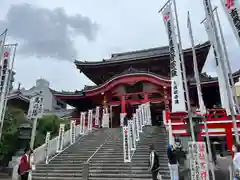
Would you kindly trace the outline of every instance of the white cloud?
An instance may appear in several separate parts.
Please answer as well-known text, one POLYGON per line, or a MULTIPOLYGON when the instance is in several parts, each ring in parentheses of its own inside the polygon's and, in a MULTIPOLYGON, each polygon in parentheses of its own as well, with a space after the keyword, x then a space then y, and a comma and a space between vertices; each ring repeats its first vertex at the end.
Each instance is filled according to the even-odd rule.
MULTIPOLYGON (((168 45, 167 38, 161 15, 157 13, 158 9, 166 2, 155 0, 148 1, 130 0, 117 0, 119 1, 105 0, 100 1, 94 0, 85 1, 81 0, 71 0, 67 1, 61 0, 37 0, 33 1, 27 0, 5 0, 4 10, 5 12, 11 1, 15 4, 26 3, 31 3, 39 7, 53 9, 57 7, 63 7, 68 15, 73 15, 78 13, 88 17, 93 21, 98 23, 100 26, 96 41, 88 42, 84 37, 78 37, 74 38, 74 43, 78 59, 85 60, 99 60, 109 57, 110 53, 148 48, 159 46, 168 45)), ((59 61, 48 58, 44 59, 38 59, 34 57, 23 58, 18 55, 15 67, 16 73, 16 82, 21 81, 23 85, 29 87, 34 84, 36 78, 43 77, 49 80, 54 88, 74 90, 83 88, 83 85, 91 83, 87 78, 80 74, 73 64, 70 62, 59 61)), ((186 21, 188 9, 191 15, 194 36, 196 44, 207 41, 207 36, 202 25, 200 23, 204 16, 202 1, 182 0, 177 2, 181 33, 184 48, 189 47, 190 44, 188 34, 186 21)), ((220 17, 228 47, 233 71, 240 68, 238 61, 239 53, 239 47, 235 39, 220 5, 220 0, 214 0, 213 2, 220 7, 220 17)), ((215 73, 214 63, 212 54, 210 53, 204 70, 208 72, 215 73)))

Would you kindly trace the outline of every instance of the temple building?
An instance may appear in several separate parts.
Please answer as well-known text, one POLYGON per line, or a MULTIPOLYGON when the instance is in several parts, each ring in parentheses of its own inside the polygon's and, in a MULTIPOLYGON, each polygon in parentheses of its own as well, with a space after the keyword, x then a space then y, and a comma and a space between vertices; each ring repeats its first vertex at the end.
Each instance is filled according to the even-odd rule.
MULTIPOLYGON (((111 113, 111 127, 118 127, 120 124, 119 112, 126 112, 126 108, 130 107, 134 109, 138 105, 144 102, 150 101, 151 105, 151 112, 153 121, 152 124, 155 125, 157 120, 162 119, 162 110, 170 110, 171 104, 171 95, 169 47, 164 45, 164 47, 160 47, 135 51, 112 54, 109 59, 104 59, 101 61, 80 61, 76 60, 74 63, 81 73, 84 73, 90 80, 96 84, 95 86, 85 86, 83 90, 72 92, 55 92, 54 94, 56 98, 76 108, 72 118, 79 120, 80 112, 85 111, 89 109, 93 109, 97 106, 104 106, 109 108, 111 113)), ((201 74, 200 80, 201 79, 203 95, 206 106, 210 108, 214 105, 220 103, 219 89, 217 79, 210 77, 206 74, 201 74)), ((183 49, 185 61, 186 71, 190 93, 191 104, 194 105, 198 104, 197 99, 196 83, 194 78, 192 54, 192 48, 183 49)), ((195 46, 196 50, 199 72, 201 72, 209 52, 210 46, 209 41, 195 46)), ((239 72, 235 72, 233 75, 236 82, 239 76, 239 72)))

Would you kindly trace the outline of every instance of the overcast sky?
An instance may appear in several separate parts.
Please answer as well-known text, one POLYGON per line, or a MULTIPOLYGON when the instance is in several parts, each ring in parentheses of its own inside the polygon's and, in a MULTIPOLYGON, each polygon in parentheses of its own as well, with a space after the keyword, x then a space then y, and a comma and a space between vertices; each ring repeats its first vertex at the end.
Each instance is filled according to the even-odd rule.
MULTIPOLYGON (((41 77, 49 80, 52 88, 59 90, 80 90, 86 85, 92 85, 91 81, 77 70, 73 62, 75 58, 88 61, 99 61, 110 56, 111 53, 135 50, 160 46, 168 45, 167 36, 163 23, 161 14, 157 13, 159 9, 165 2, 161 0, 84 0, 6 0, 1 0, 0 9, 0 32, 8 27, 9 31, 8 42, 14 43, 18 41, 19 45, 14 68, 16 72, 15 83, 21 82, 24 87, 28 88, 34 85, 36 79, 41 77)), ((177 0, 177 5, 183 44, 184 48, 189 47, 190 43, 186 25, 187 11, 189 10, 191 15, 194 35, 196 44, 205 42, 207 38, 204 28, 200 23, 204 16, 202 0, 177 0)), ((239 61, 239 47, 235 39, 220 5, 220 0, 213 0, 213 5, 219 6, 220 17, 227 43, 233 70, 237 70, 240 68, 239 61)), ((212 59, 212 53, 211 51, 204 70, 213 74, 215 73, 214 62, 212 59)))

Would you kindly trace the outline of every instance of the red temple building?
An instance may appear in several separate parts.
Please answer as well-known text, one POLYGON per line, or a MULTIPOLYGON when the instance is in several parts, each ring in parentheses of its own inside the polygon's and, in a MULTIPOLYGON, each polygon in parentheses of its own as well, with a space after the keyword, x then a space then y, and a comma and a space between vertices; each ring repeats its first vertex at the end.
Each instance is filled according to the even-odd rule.
MULTIPOLYGON (((145 102, 150 102, 151 104, 152 125, 156 125, 158 120, 165 119, 167 118, 162 114, 163 111, 167 112, 171 111, 171 93, 170 68, 169 47, 167 46, 148 49, 143 50, 112 54, 110 59, 104 59, 101 61, 90 62, 84 61, 75 61, 74 63, 81 73, 84 73, 90 80, 96 84, 95 86, 86 86, 83 90, 72 92, 55 92, 55 96, 70 105, 76 108, 73 118, 79 121, 80 112, 85 111, 89 109, 93 109, 97 106, 108 107, 110 110, 111 127, 120 127, 120 112, 126 112, 127 108, 134 108, 138 105, 145 102)), ((215 105, 220 104, 220 98, 217 78, 212 78, 204 73, 200 75, 201 84, 202 84, 203 97, 206 107, 210 109, 215 105)), ((193 70, 192 49, 183 49, 190 96, 192 106, 198 105, 197 98, 197 93, 193 70)), ((206 42, 196 46, 196 50, 199 72, 201 72, 209 52, 210 46, 210 42, 206 42)), ((173 122, 173 133, 184 136, 189 135, 187 132, 183 122, 173 122)), ((211 120, 217 122, 218 124, 210 134, 217 136, 222 133, 222 130, 217 130, 222 128, 221 123, 226 124, 222 121, 227 120, 226 117, 221 120, 211 120)), ((233 75, 235 83, 237 82, 240 74, 240 71, 236 71, 233 75)), ((231 124, 230 119, 227 124, 231 124)))

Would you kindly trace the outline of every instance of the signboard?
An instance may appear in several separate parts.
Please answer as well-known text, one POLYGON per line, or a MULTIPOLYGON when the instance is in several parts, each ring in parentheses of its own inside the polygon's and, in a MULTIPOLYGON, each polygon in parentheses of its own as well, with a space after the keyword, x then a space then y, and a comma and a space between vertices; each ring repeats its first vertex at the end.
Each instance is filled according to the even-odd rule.
POLYGON ((80 117, 80 135, 83 135, 84 134, 84 130, 85 124, 84 125, 85 121, 85 113, 83 112, 81 112, 80 117))
POLYGON ((206 150, 206 146, 204 142, 189 142, 188 145, 189 147, 190 163, 191 179, 198 180, 209 180, 209 176, 207 155, 206 150))
POLYGON ((48 160, 49 158, 48 154, 49 148, 50 134, 50 132, 48 132, 46 133, 45 142, 45 163, 48 164, 48 160))
POLYGON ((125 164, 127 162, 131 162, 130 147, 130 141, 129 130, 128 126, 124 126, 122 127, 123 133, 122 132, 123 136, 123 148, 124 156, 124 160, 125 164))
POLYGON ((140 140, 139 131, 139 121, 137 115, 138 112, 136 111, 137 112, 133 114, 133 120, 135 124, 135 131, 136 141, 138 142, 140 140))
POLYGON ((93 111, 92 110, 88 110, 88 131, 92 131, 92 127, 93 115, 93 111))
POLYGON ((30 104, 29 106, 28 113, 27 117, 30 119, 40 118, 42 116, 43 110, 43 98, 41 94, 38 94, 34 96, 30 99, 30 104))
POLYGON ((109 128, 109 123, 110 117, 109 113, 107 113, 103 114, 102 128, 103 127, 109 128))
POLYGON ((65 124, 60 124, 59 131, 58 141, 57 148, 57 153, 58 153, 62 152, 63 148, 64 134, 65 130, 64 127, 65 129, 65 124))
POLYGON ((95 118, 95 126, 99 126, 100 110, 100 107, 98 106, 96 107, 95 118))
POLYGON ((126 117, 126 113, 120 113, 120 127, 123 127, 124 125, 124 118, 126 117))
POLYGON ((139 123, 139 132, 143 132, 142 125, 142 117, 141 108, 139 107, 137 111, 135 112, 137 112, 137 116, 139 123))
POLYGON ((76 121, 75 120, 71 120, 70 129, 70 130, 71 144, 75 143, 76 139, 76 121))
POLYGON ((129 133, 130 139, 130 147, 132 151, 135 151, 136 149, 135 132, 134 134, 134 124, 133 120, 128 120, 129 133))
POLYGON ((186 111, 185 99, 184 95, 183 82, 181 66, 181 61, 180 57, 179 48, 177 40, 177 35, 176 35, 174 22, 172 10, 171 5, 171 3, 168 3, 163 10, 162 13, 163 18, 166 29, 168 36, 169 43, 170 61, 170 70, 172 94, 172 110, 173 112, 182 111, 186 111))
POLYGON ((231 26, 235 36, 240 46, 240 13, 239 2, 236 0, 220 0, 222 4, 224 10, 226 14, 231 26))

